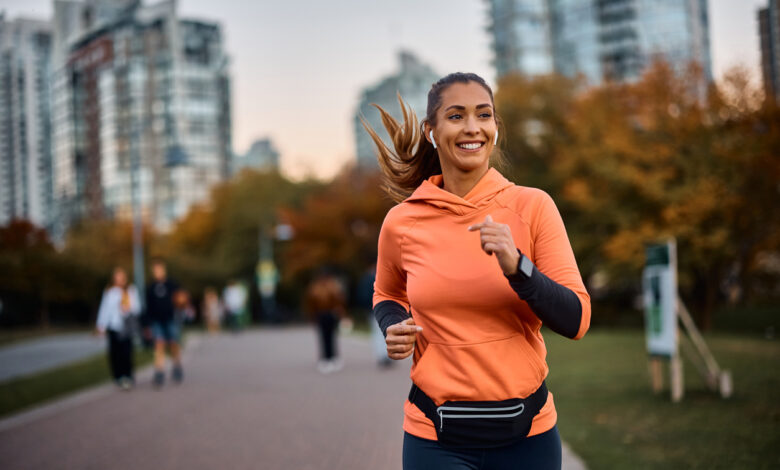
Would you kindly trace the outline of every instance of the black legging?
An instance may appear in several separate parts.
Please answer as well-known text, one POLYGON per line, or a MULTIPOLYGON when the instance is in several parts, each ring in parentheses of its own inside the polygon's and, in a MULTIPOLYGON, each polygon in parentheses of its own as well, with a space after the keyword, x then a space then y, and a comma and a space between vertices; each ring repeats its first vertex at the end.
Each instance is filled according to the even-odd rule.
POLYGON ((426 470, 430 469, 457 470, 560 470, 562 465, 561 442, 556 425, 548 431, 531 437, 525 438, 510 446, 484 450, 464 449, 447 449, 439 445, 437 441, 427 440, 405 433, 403 444, 403 470, 426 470))
POLYGON ((123 377, 133 378, 133 345, 130 335, 124 336, 112 330, 108 330, 108 350, 109 362, 113 378, 117 380, 123 377))
POLYGON ((320 334, 321 354, 321 359, 328 360, 334 359, 337 355, 335 336, 339 321, 339 317, 331 311, 324 311, 317 314, 317 322, 320 334))

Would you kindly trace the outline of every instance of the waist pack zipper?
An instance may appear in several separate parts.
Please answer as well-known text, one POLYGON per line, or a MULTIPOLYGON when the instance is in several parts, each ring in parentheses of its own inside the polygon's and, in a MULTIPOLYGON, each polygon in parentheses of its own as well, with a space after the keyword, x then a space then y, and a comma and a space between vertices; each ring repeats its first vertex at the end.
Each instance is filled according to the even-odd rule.
POLYGON ((444 418, 455 418, 459 419, 480 418, 510 418, 515 417, 523 413, 525 407, 523 403, 510 407, 485 408, 469 407, 439 406, 436 411, 440 419, 440 431, 443 432, 443 428, 444 418), (445 414, 446 411, 459 412, 457 411, 466 412, 480 411, 485 412, 500 412, 505 411, 510 413, 471 414, 445 414))

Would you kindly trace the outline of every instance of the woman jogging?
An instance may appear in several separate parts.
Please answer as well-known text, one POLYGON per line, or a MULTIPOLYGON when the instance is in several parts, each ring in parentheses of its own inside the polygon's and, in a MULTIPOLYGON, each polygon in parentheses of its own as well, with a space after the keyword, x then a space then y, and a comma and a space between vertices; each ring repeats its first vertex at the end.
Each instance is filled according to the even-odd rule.
POLYGON ((405 469, 558 469, 561 465, 561 449, 552 394, 548 392, 544 380, 547 376, 546 349, 540 330, 543 323, 554 332, 577 340, 585 334, 590 322, 590 300, 580 276, 563 223, 552 199, 541 190, 512 184, 489 164, 498 142, 499 123, 490 87, 477 74, 453 73, 434 83, 428 95, 427 115, 419 129, 414 114, 401 102, 405 118, 400 124, 378 106, 394 147, 389 149, 368 125, 385 176, 387 192, 400 203, 387 213, 380 235, 374 298, 374 314, 386 338, 388 357, 399 360, 413 354, 412 385, 405 407, 403 459, 405 469))
POLYGON ((99 309, 97 321, 97 330, 100 335, 108 334, 108 354, 110 366, 114 380, 121 388, 127 390, 131 388, 134 382, 133 371, 133 350, 132 337, 134 321, 140 310, 140 305, 137 290, 133 285, 128 285, 127 276, 122 268, 116 267, 113 272, 112 283, 104 292, 99 309))

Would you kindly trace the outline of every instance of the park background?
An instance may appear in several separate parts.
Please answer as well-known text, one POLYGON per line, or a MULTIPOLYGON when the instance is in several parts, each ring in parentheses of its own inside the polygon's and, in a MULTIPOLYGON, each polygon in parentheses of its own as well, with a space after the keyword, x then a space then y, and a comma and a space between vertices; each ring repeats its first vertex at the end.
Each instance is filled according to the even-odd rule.
MULTIPOLYGON (((776 214, 780 193, 780 110, 750 64, 734 64, 707 83, 698 64, 674 67, 660 59, 646 67, 640 78, 631 82, 588 85, 580 78, 507 74, 495 82, 496 108, 503 120, 502 147, 508 163, 500 171, 517 184, 538 187, 550 193, 561 212, 593 305, 592 329, 580 343, 563 340, 546 331, 551 376, 563 437, 591 468, 773 468, 780 464, 780 423, 777 321, 780 310, 780 217, 776 214), (667 394, 651 393, 644 342, 641 291, 646 245, 671 238, 677 240, 679 291, 722 367, 732 371, 735 393, 727 401, 710 392, 689 363, 686 367, 686 395, 682 403, 671 404, 667 394)), ((167 231, 144 228, 144 258, 163 257, 171 273, 191 294, 197 307, 206 287, 223 287, 229 279, 239 279, 252 286, 250 300, 253 325, 305 322, 300 309, 303 289, 322 265, 337 271, 348 285, 359 330, 367 320, 358 305, 358 281, 376 256, 377 235, 391 202, 383 192, 380 174, 346 160, 326 177, 307 170, 299 172, 245 169, 211 189, 209 199, 195 205, 167 231), (273 241, 273 260, 280 274, 273 313, 264 308, 256 287, 262 238, 273 238, 272 227, 290 226, 293 236, 273 241)), ((93 325, 102 291, 114 266, 133 267, 132 222, 107 219, 81 219, 58 244, 40 227, 19 218, 0 228, 0 322, 3 342, 93 325)), ((294 117, 310 113, 297 111, 287 121, 302 141, 323 142, 328 137, 309 132, 294 117)), ((9 410, 14 410, 18 384, 0 384, 9 410)))

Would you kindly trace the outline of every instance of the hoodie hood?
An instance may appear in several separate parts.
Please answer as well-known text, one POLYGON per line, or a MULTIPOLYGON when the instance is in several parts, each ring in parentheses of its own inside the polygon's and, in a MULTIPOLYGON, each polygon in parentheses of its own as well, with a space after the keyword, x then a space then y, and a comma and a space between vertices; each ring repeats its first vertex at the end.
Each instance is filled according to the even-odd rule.
POLYGON ((437 208, 459 215, 464 215, 488 205, 502 190, 515 185, 493 168, 490 168, 474 187, 462 198, 443 189, 443 178, 441 174, 432 176, 423 182, 405 202, 421 202, 429 204, 437 208))

